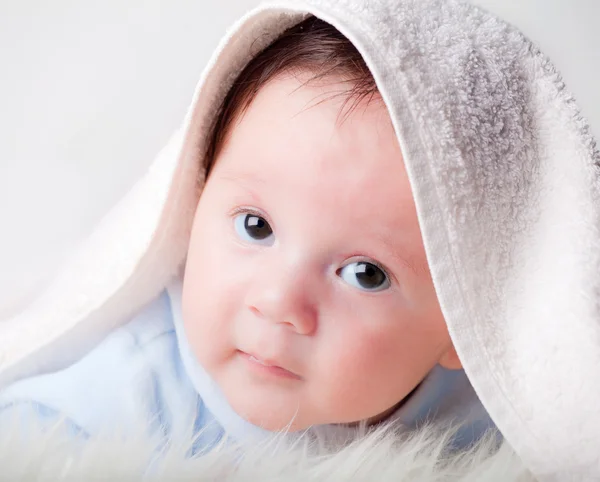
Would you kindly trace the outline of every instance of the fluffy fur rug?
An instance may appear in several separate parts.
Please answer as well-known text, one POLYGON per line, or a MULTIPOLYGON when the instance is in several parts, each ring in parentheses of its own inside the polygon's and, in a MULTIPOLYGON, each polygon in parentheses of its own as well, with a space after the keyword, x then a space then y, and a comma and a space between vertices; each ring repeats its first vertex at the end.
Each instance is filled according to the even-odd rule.
POLYGON ((374 431, 343 450, 331 451, 324 448, 317 450, 306 444, 283 450, 274 438, 268 444, 249 448, 242 456, 230 445, 222 444, 194 458, 185 457, 188 444, 168 444, 157 450, 156 442, 143 437, 128 437, 126 441, 116 438, 98 438, 86 441, 65 435, 64 431, 57 428, 25 437, 22 426, 18 431, 4 425, 0 434, 0 480, 76 481, 100 480, 138 481, 142 480, 247 481, 389 481, 401 482, 474 481, 522 482, 534 480, 506 443, 496 451, 490 437, 468 452, 452 456, 444 456, 444 446, 449 435, 435 435, 429 428, 402 438, 382 430, 374 431))

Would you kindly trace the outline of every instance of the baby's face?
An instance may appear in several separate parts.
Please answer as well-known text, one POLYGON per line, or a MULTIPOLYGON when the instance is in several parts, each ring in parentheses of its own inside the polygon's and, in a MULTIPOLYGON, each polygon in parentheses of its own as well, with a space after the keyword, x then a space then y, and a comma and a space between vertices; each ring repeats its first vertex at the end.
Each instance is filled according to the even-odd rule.
POLYGON ((185 330, 198 360, 218 384, 235 411, 250 422, 271 430, 297 430, 318 424, 354 422, 375 417, 401 401, 438 362, 451 369, 459 367, 436 297, 427 264, 414 204, 401 153, 388 113, 382 102, 361 105, 342 123, 336 122, 342 97, 315 105, 333 90, 347 88, 341 84, 302 87, 295 77, 280 77, 263 87, 221 151, 204 190, 195 217, 184 282, 183 303, 185 330))

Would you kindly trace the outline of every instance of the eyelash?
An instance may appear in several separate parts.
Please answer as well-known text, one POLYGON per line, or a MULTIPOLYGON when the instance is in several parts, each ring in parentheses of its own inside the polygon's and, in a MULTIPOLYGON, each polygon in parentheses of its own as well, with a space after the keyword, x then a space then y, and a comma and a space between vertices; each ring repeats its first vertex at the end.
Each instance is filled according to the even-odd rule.
POLYGON ((348 258, 349 261, 342 265, 337 271, 339 271, 350 264, 359 262, 358 263, 362 262, 371 264, 375 266, 382 271, 391 282, 397 282, 396 278, 385 268, 378 262, 370 258, 366 258, 363 256, 352 256, 348 258))
POLYGON ((228 215, 232 218, 240 214, 250 214, 265 219, 269 224, 273 230, 273 232, 275 231, 274 226, 270 218, 263 212, 254 208, 246 207, 242 206, 234 209, 228 215))

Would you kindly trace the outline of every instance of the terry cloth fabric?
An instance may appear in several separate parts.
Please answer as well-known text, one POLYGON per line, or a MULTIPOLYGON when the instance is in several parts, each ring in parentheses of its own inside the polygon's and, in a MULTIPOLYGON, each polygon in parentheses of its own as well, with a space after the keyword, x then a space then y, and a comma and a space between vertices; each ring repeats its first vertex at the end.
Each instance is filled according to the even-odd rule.
POLYGON ((551 62, 520 31, 481 9, 456 0, 283 0, 265 3, 240 19, 226 34, 204 71, 182 125, 142 179, 111 212, 44 295, 21 314, 9 321, 0 341, 0 384, 59 368, 77 360, 162 290, 185 259, 194 209, 199 198, 198 178, 202 179, 207 137, 221 101, 238 73, 257 52, 310 13, 334 25, 357 47, 371 70, 391 116, 409 176, 434 283, 448 327, 471 384, 500 431, 530 469, 540 480, 589 480, 600 478, 600 385, 600 320, 599 151, 574 101, 551 62))

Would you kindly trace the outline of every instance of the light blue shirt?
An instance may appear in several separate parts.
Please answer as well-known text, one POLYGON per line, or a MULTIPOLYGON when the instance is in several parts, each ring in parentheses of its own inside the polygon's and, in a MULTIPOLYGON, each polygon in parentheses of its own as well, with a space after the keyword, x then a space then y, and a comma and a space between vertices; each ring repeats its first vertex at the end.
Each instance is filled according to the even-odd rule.
MULTIPOLYGON (((226 434, 240 443, 256 441, 269 435, 267 431, 246 421, 233 411, 216 384, 195 360, 182 330, 181 303, 181 282, 177 281, 139 312, 129 323, 114 331, 89 353, 72 365, 60 371, 28 378, 14 383, 0 393, 0 430, 11 418, 22 417, 19 423, 27 423, 35 413, 36 421, 51 422, 62 416, 72 431, 87 437, 109 432, 129 433, 144 425, 165 438, 184 436, 197 437, 192 451, 212 446, 226 434)), ((462 370, 446 370, 437 366, 390 419, 409 428, 414 428, 428 421, 463 423, 453 442, 456 448, 464 447, 479 439, 486 430, 494 426, 462 370)), ((346 441, 356 433, 357 428, 341 425, 326 425, 312 428, 314 434, 346 441)))

